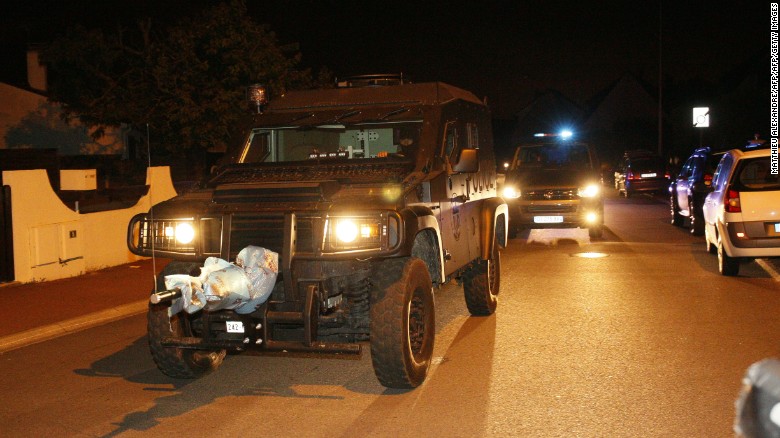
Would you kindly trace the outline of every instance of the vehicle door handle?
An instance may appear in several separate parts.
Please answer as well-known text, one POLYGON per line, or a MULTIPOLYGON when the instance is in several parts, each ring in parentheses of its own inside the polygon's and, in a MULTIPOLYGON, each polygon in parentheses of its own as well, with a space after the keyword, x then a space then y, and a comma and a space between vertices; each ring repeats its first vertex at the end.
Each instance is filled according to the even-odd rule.
POLYGON ((469 200, 471 198, 465 195, 459 195, 452 198, 452 202, 463 203, 464 203, 469 200))

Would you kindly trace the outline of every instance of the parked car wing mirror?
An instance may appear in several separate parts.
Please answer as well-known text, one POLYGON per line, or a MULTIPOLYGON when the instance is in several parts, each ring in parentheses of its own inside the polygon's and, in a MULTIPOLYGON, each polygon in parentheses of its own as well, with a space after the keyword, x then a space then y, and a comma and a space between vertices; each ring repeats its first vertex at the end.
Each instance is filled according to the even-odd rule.
POLYGON ((452 170, 457 173, 474 173, 479 171, 479 166, 478 149, 464 149, 460 151, 458 162, 452 166, 452 170))

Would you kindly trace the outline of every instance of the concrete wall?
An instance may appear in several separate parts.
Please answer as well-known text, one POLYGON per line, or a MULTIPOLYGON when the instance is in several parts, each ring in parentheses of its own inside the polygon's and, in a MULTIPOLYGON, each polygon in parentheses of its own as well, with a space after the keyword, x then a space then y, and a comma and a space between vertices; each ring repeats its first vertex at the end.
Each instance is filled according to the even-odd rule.
POLYGON ((152 205, 176 196, 168 167, 152 167, 147 172, 146 184, 150 186, 149 193, 141 198, 132 208, 81 214, 65 206, 54 192, 44 170, 3 171, 3 183, 11 187, 15 278, 18 282, 46 281, 80 275, 86 272, 131 262, 141 258, 128 251, 126 244, 126 231, 128 222, 133 215, 148 211, 152 205))

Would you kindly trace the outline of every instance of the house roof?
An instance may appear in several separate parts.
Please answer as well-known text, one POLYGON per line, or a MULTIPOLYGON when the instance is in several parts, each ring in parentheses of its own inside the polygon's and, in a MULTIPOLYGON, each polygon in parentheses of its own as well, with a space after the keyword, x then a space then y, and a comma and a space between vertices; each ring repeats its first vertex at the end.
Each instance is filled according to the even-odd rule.
POLYGON ((584 124, 584 128, 590 131, 601 129, 610 130, 617 121, 641 119, 656 120, 658 113, 657 99, 648 85, 631 74, 625 74, 595 96, 589 105, 592 110, 587 117, 584 124))

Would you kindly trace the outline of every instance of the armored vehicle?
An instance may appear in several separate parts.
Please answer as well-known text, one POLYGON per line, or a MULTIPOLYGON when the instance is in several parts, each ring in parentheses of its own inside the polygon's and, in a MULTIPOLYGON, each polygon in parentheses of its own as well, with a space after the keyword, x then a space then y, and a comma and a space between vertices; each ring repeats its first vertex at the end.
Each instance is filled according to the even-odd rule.
POLYGON ((489 315, 495 312, 500 283, 500 251, 507 243, 508 207, 496 193, 496 175, 489 110, 473 93, 442 83, 409 83, 395 77, 362 77, 329 89, 290 92, 266 102, 262 88, 251 92, 258 110, 246 128, 243 140, 233 148, 196 189, 173 198, 132 219, 128 227, 128 246, 134 254, 172 259, 159 277, 148 311, 148 338, 153 359, 164 374, 178 378, 194 378, 219 367, 228 351, 291 353, 357 354, 369 343, 373 367, 380 383, 386 387, 411 388, 420 385, 426 377, 432 357, 435 329, 434 289, 455 279, 462 284, 466 305, 472 315, 489 315), (266 300, 238 298, 229 306, 223 305, 230 283, 211 284, 212 295, 203 295, 201 267, 211 258, 232 262, 244 248, 259 248, 276 257, 264 269, 277 273, 266 300), (167 286, 182 275, 192 277, 191 289, 167 286))

